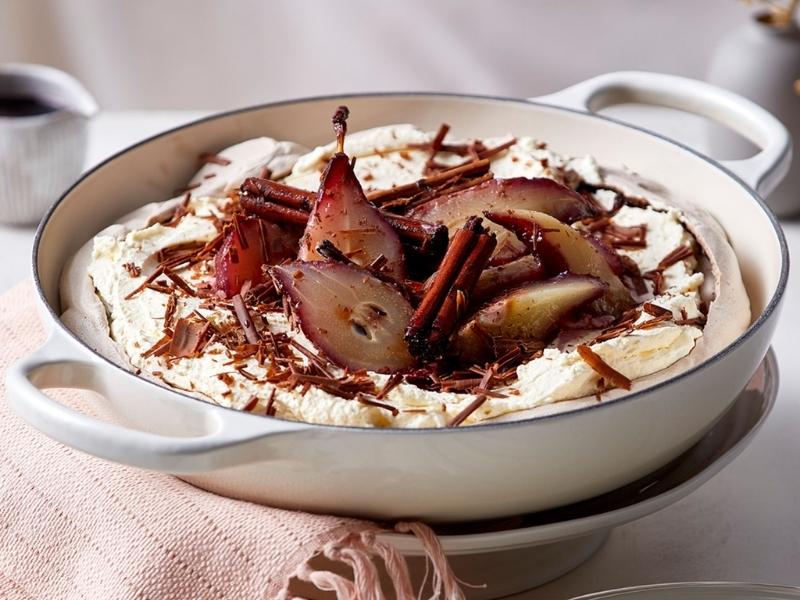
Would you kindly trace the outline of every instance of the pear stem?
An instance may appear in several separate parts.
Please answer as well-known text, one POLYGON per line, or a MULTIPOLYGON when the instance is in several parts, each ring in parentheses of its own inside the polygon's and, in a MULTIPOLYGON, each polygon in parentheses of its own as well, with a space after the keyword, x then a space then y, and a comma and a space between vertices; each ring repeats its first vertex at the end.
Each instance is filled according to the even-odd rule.
POLYGON ((332 121, 337 140, 337 153, 344 153, 344 141, 347 129, 346 121, 349 116, 349 110, 347 106, 339 106, 333 116, 332 121))

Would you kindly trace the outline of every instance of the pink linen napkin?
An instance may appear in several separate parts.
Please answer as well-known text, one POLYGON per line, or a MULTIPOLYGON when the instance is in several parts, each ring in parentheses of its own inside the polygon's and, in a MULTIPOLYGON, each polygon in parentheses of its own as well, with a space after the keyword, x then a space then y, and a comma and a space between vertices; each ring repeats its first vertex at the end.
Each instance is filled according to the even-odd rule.
MULTIPOLYGON (((0 599, 51 599, 224 600, 310 597, 379 599, 384 597, 415 598, 405 561, 391 546, 375 538, 380 526, 364 521, 276 509, 225 498, 203 491, 168 475, 144 471, 109 463, 57 443, 27 425, 10 410, 5 400, 5 371, 9 365, 42 344, 45 336, 36 314, 31 284, 26 281, 0 297, 0 370, 4 376, 0 407, 0 599), (345 568, 334 571, 315 566, 314 556, 345 568), (388 575, 381 589, 378 567, 388 575)), ((416 534, 424 544, 433 565, 433 585, 427 586, 434 598, 453 600, 465 597, 430 529, 418 523, 397 523, 394 530, 416 534)), ((98 397, 78 390, 53 390, 54 398, 95 415, 98 397)))

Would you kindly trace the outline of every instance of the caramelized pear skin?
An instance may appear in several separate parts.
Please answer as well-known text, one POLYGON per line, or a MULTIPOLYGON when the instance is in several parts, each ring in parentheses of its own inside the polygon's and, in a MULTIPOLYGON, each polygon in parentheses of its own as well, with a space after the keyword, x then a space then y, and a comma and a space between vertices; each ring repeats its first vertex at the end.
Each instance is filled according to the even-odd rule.
POLYGON ((473 302, 480 303, 520 285, 545 278, 545 269, 539 257, 533 254, 527 254, 518 259, 503 265, 488 268, 483 271, 473 292, 473 302))
POLYGON ((413 310, 407 299, 392 285, 375 277, 366 270, 352 264, 319 261, 297 262, 271 267, 270 273, 278 288, 288 297, 292 313, 304 335, 335 364, 351 370, 365 369, 377 372, 393 372, 411 367, 415 361, 409 353, 404 340, 404 334, 413 310))
MULTIPOLYGON (((551 179, 518 177, 509 179, 493 179, 473 187, 434 199, 412 210, 408 215, 422 220, 441 223, 448 227, 451 237, 471 216, 480 215, 486 210, 516 209, 533 210, 549 214, 561 221, 569 223, 595 214, 595 207, 583 197, 569 188, 551 179)), ((522 256, 526 251, 524 244, 506 229, 490 223, 488 228, 497 235, 497 245, 490 265, 504 264, 522 256)))
POLYGON ((400 238, 387 221, 381 216, 380 211, 368 202, 347 156, 340 153, 332 157, 324 173, 316 201, 301 241, 298 258, 304 262, 324 259, 315 249, 324 240, 330 240, 341 252, 358 265, 367 266, 381 256, 385 258, 384 272, 400 281, 405 275, 404 255, 400 238))
POLYGON ((458 330, 453 341, 455 353, 460 359, 479 362, 492 358, 492 338, 512 339, 524 341, 539 340, 544 341, 555 330, 562 319, 580 307, 602 296, 608 286, 604 281, 592 276, 566 274, 552 279, 530 283, 514 289, 484 305, 458 330))
POLYGON ((269 264, 268 235, 268 224, 257 218, 238 218, 236 226, 229 228, 215 258, 215 272, 214 287, 228 298, 238 294, 246 281, 250 281, 254 285, 262 283, 266 278, 261 265, 269 264))
POLYGON ((577 275, 592 275, 607 283, 607 288, 603 295, 594 302, 593 306, 601 314, 618 315, 633 305, 633 300, 629 291, 617 274, 616 264, 609 260, 615 256, 612 251, 608 253, 601 248, 599 240, 589 240, 574 228, 543 212, 516 209, 497 211, 488 211, 485 216, 492 221, 522 235, 528 235, 532 228, 538 230, 536 241, 536 251, 551 274, 566 272, 577 275))

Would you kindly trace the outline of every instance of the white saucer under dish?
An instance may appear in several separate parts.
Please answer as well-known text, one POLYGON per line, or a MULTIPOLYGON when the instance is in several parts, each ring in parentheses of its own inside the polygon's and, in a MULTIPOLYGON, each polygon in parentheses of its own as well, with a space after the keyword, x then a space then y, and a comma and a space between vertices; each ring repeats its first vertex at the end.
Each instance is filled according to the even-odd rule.
MULTIPOLYGON (((773 406, 778 386, 778 370, 774 354, 771 349, 744 390, 724 416, 697 444, 666 467, 632 484, 593 499, 562 508, 513 518, 437 528, 439 539, 456 574, 469 584, 486 584, 479 588, 465 588, 467 599, 478 600, 503 597, 542 585, 571 571, 590 558, 606 541, 612 529, 663 509, 690 494, 728 465, 750 442, 763 423, 773 406)), ((424 551, 416 538, 398 534, 381 535, 408 557, 413 579, 420 583, 425 572, 424 551)), ((720 598, 724 596, 697 596, 697 598, 720 598)), ((656 596, 660 599, 679 596, 656 596)))
POLYGON ((796 587, 746 583, 722 582, 680 582, 640 586, 607 591, 581 596, 572 600, 612 600, 616 599, 635 600, 795 600, 800 599, 800 588, 796 587))

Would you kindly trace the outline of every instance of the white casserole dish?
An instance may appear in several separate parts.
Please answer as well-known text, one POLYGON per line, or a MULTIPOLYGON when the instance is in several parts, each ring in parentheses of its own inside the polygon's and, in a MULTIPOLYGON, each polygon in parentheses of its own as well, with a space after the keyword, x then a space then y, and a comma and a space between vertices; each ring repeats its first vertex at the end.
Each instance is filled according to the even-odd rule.
POLYGON ((661 467, 693 445, 728 408, 765 355, 774 329, 788 273, 788 254, 780 226, 759 197, 774 187, 788 168, 791 152, 788 133, 776 119, 753 103, 703 83, 670 76, 644 73, 617 73, 598 77, 553 95, 533 100, 413 93, 342 96, 283 102, 218 115, 154 136, 107 160, 81 178, 53 207, 40 226, 33 250, 33 270, 43 316, 53 334, 41 349, 12 368, 8 375, 9 402, 28 422, 59 441, 108 460, 175 474, 192 483, 220 494, 276 506, 381 519, 418 518, 430 521, 459 521, 500 517, 556 507, 607 492, 661 467), (166 198, 190 176, 199 152, 212 151, 260 134, 313 146, 328 139, 329 114, 338 103, 350 105, 352 131, 393 122, 409 122, 431 130, 445 120, 463 136, 505 131, 542 138, 561 153, 594 155, 602 166, 627 166, 643 176, 669 186, 674 195, 700 204, 720 221, 736 251, 752 307, 753 322, 746 332, 719 354, 696 367, 643 391, 576 411, 519 421, 443 430, 383 430, 306 424, 247 414, 206 403, 135 376, 94 353, 59 322, 58 282, 66 260, 97 232, 143 204, 166 198), (663 137, 593 114, 592 110, 621 101, 656 103, 707 115, 726 124, 756 142, 763 150, 750 159, 718 163, 663 137), (55 402, 39 390, 49 387, 80 387, 102 394, 118 423, 101 422, 55 402))

